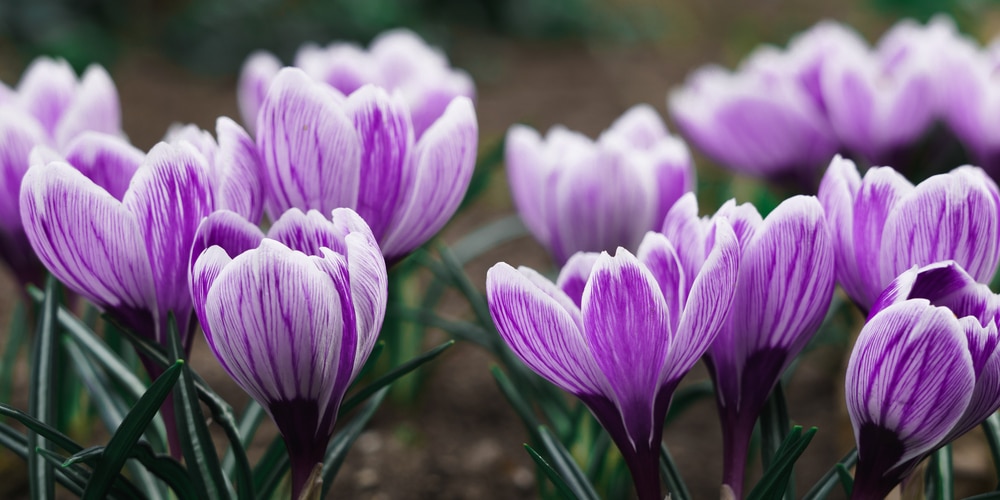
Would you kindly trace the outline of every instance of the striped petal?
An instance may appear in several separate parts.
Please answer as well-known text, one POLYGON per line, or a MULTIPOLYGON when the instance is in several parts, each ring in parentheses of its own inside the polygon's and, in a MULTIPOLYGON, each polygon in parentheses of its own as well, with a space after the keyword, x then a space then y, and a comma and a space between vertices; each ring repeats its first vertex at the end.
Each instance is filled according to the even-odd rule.
POLYGON ((860 188, 855 196, 853 209, 854 219, 853 239, 855 256, 859 275, 864 281, 864 295, 859 299, 862 307, 867 309, 885 286, 900 272, 906 269, 915 262, 893 272, 892 266, 885 267, 879 255, 895 241, 896 235, 890 233, 887 224, 893 213, 898 213, 899 204, 903 198, 913 191, 913 186, 899 173, 888 167, 870 168, 862 180, 860 188))
POLYGON ((458 207, 468 187, 475 166, 478 136, 478 126, 475 111, 469 99, 462 97, 452 101, 442 117, 429 128, 420 139, 404 173, 402 184, 404 188, 399 207, 384 236, 379 242, 387 261, 403 256, 428 240, 444 226, 458 207))
POLYGON ((325 84, 313 81, 303 71, 293 68, 285 68, 275 76, 259 113, 257 125, 257 142, 262 159, 268 215, 274 220, 288 208, 315 209, 327 214, 334 208, 343 206, 352 207, 357 205, 358 195, 361 145, 353 124, 342 108, 343 97, 325 84))
POLYGON ((228 210, 217 210, 204 218, 198 226, 191 250, 191 260, 192 264, 199 258, 203 252, 214 246, 219 246, 229 257, 235 257, 258 246, 264 237, 259 227, 248 221, 241 215, 228 210))
POLYGON ((49 136, 53 136, 60 120, 73 99, 77 86, 76 76, 69 63, 62 59, 53 59, 45 57, 39 57, 34 60, 25 71, 17 88, 21 104, 37 119, 49 136))
POLYGON ((572 256, 560 270, 556 284, 573 302, 577 308, 581 307, 583 293, 592 271, 593 267, 597 260, 600 254, 595 252, 578 252, 572 256))
POLYGON ((640 244, 637 253, 637 258, 651 273, 656 281, 663 297, 669 313, 671 331, 677 332, 677 328, 686 299, 689 286, 686 281, 695 278, 686 276, 673 245, 662 233, 648 232, 640 244))
POLYGON ((550 247, 552 237, 544 202, 545 198, 543 194, 551 176, 551 170, 544 156, 544 145, 538 132, 531 128, 523 125, 513 125, 507 131, 505 143, 505 159, 510 191, 520 217, 533 236, 546 247, 550 247))
POLYGON ((35 146, 47 144, 45 131, 33 117, 12 107, 4 107, 0 112, 0 178, 2 182, 3 190, 0 196, 0 226, 8 233, 20 232, 21 219, 18 201, 22 180, 30 165, 29 156, 35 146))
POLYGON ((121 113, 118 92, 110 76, 104 68, 98 65, 91 65, 85 71, 73 98, 62 115, 53 135, 57 145, 65 146, 82 133, 88 131, 121 136, 121 113))
POLYGON ((227 117, 219 117, 216 124, 218 140, 218 150, 211 164, 215 187, 216 208, 232 210, 254 223, 259 222, 262 216, 264 203, 263 195, 264 188, 261 181, 261 159, 254 142, 244 129, 227 117))
POLYGON ((345 254, 344 235, 333 223, 317 210, 311 210, 305 213, 295 207, 284 213, 271 227, 268 232, 268 238, 276 240, 293 249, 309 255, 322 256, 321 248, 327 248, 339 254, 345 254))
POLYGON ((266 96, 271 82, 283 65, 274 55, 263 51, 259 51, 250 55, 242 67, 237 87, 237 98, 240 112, 244 125, 252 134, 256 129, 258 112, 261 108, 266 96))
POLYGON ((975 380, 975 384, 969 403, 958 422, 943 442, 947 442, 957 438, 979 425, 1000 408, 1000 336, 995 322, 988 323, 985 327, 974 318, 968 316, 960 318, 959 322, 968 340, 975 380))
POLYGON ((145 154, 118 136, 95 132, 84 132, 69 143, 66 149, 65 160, 117 199, 121 200, 129 186, 131 179, 145 158, 145 154))
POLYGON ((701 219, 698 215, 698 205, 694 193, 686 193, 678 200, 668 212, 663 222, 662 233, 672 242, 684 243, 675 246, 675 250, 681 262, 686 276, 696 276, 704 262, 708 251, 706 244, 709 227, 707 221, 701 219))
POLYGON ((858 267, 858 258, 855 252, 854 233, 854 199, 861 187, 862 181, 854 162, 837 155, 830 163, 819 187, 818 197, 826 215, 834 246, 835 254, 837 280, 851 298, 859 302, 866 294, 866 283, 861 276, 858 267))
MULTIPOLYGON (((223 347, 216 345, 216 337, 211 330, 211 325, 206 314, 206 307, 208 295, 216 279, 225 267, 232 262, 231 256, 221 246, 210 246, 198 255, 192 263, 189 279, 190 291, 195 312, 208 343, 213 352, 217 352, 223 347)), ((218 355, 217 358, 226 370, 231 372, 230 366, 218 355)))

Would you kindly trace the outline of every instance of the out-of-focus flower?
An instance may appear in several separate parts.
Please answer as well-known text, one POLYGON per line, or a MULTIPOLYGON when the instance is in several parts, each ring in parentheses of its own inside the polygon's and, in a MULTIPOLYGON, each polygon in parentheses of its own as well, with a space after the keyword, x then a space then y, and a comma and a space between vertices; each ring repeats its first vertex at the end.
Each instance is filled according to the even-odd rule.
POLYGON ((834 249, 821 206, 814 197, 796 196, 783 202, 763 220, 753 205, 728 202, 710 219, 699 219, 694 194, 684 196, 671 210, 665 219, 663 232, 672 241, 686 242, 679 258, 686 272, 697 272, 711 243, 707 229, 714 219, 730 221, 740 243, 740 267, 735 282, 734 300, 725 324, 707 352, 706 360, 715 383, 718 408, 723 431, 725 463, 723 483, 733 491, 736 498, 741 498, 747 449, 754 425, 768 397, 784 371, 805 346, 825 317, 834 289, 834 249))
POLYGON ((239 214, 249 221, 258 223, 263 215, 263 187, 260 179, 261 161, 253 140, 239 125, 227 117, 219 117, 216 124, 217 142, 210 132, 201 129, 194 125, 174 126, 168 132, 165 141, 174 144, 184 141, 189 142, 205 156, 209 169, 210 176, 213 180, 215 208, 231 210, 239 214))
MULTIPOLYGON (((454 98, 460 96, 475 99, 475 87, 470 77, 463 71, 451 68, 447 59, 441 52, 430 47, 415 33, 400 28, 383 33, 373 40, 367 51, 356 45, 342 42, 335 42, 325 47, 310 44, 302 46, 297 53, 294 65, 302 69, 313 78, 326 83, 346 96, 367 84, 374 84, 394 93, 398 92, 409 107, 415 136, 419 138, 443 113, 454 98)), ((245 123, 252 129, 256 125, 257 117, 271 81, 283 65, 273 54, 258 52, 251 55, 244 65, 240 78, 238 92, 239 105, 245 123)))
POLYGON ((292 497, 297 499, 314 466, 322 461, 342 399, 371 352, 384 319, 387 296, 386 266, 374 237, 365 222, 351 209, 334 209, 331 222, 315 210, 305 213, 292 208, 274 223, 265 238, 258 228, 233 212, 215 212, 199 227, 198 240, 192 262, 190 285, 195 308, 212 351, 231 377, 268 411, 283 436, 290 458, 292 473, 292 497))
POLYGON ((263 178, 267 212, 273 219, 290 208, 313 209, 326 213, 337 207, 352 207, 368 223, 388 262, 394 262, 425 242, 444 226, 458 207, 471 179, 477 151, 478 125, 471 101, 463 96, 453 99, 440 117, 417 139, 414 134, 408 106, 398 93, 391 95, 381 88, 367 84, 345 98, 326 84, 313 80, 300 69, 285 68, 274 78, 258 116, 257 143, 263 164, 263 178))
POLYGON ((701 356, 720 330, 732 300, 739 262, 739 245, 728 223, 721 220, 710 230, 714 244, 698 273, 686 274, 671 241, 659 233, 648 233, 635 255, 620 247, 614 256, 578 253, 568 261, 555 285, 529 268, 515 269, 503 262, 490 269, 487 276, 487 295, 492 318, 509 347, 535 372, 582 400, 613 438, 631 471, 640 499, 661 499, 658 469, 658 456, 664 419, 676 385, 701 356))
POLYGON ((945 88, 943 93, 948 99, 942 105, 945 120, 977 165, 981 166, 995 179, 1000 173, 1000 37, 984 49, 967 39, 955 45, 942 59, 943 70, 951 77, 944 81, 945 88))
MULTIPOLYGON (((22 283, 40 284, 44 269, 32 251, 22 227, 18 199, 22 179, 29 166, 29 154, 35 146, 43 146, 64 154, 73 154, 74 140, 87 132, 97 132, 121 136, 119 103, 116 89, 105 69, 95 65, 88 68, 80 80, 65 61, 42 57, 32 61, 15 90, 0 83, 0 171, 4 197, 0 195, 0 255, 22 283)), ((92 173, 98 176, 104 175, 98 167, 92 173)), ((88 149, 77 144, 77 148, 88 149)))
POLYGON ((915 186, 890 167, 871 167, 862 179, 854 163, 838 156, 831 163, 820 186, 819 197, 826 211, 835 243, 838 281, 855 303, 864 310, 869 310, 881 291, 899 274, 915 265, 923 265, 943 260, 955 260, 979 282, 989 283, 1000 261, 1000 194, 995 183, 979 168, 964 166, 945 174, 936 175, 915 186))
POLYGON ((506 161, 512 194, 522 219, 536 238, 546 247, 560 265, 578 251, 609 251, 621 246, 634 251, 645 233, 659 226, 670 207, 684 193, 694 188, 694 170, 687 146, 677 137, 669 135, 665 126, 653 108, 641 104, 629 110, 595 141, 561 127, 552 128, 544 140, 535 130, 525 126, 515 125, 508 131, 506 143, 506 161))
POLYGON ((997 327, 1000 298, 992 293, 986 285, 979 284, 954 261, 946 261, 903 272, 880 296, 859 336, 849 361, 845 383, 847 403, 858 449, 858 459, 852 499, 882 499, 930 453, 975 427, 1000 408, 1000 338, 997 327))

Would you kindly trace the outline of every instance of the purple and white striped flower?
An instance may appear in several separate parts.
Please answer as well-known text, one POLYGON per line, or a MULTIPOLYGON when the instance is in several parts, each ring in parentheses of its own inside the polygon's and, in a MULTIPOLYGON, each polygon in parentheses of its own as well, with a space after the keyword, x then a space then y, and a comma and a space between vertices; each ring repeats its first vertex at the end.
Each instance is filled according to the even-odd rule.
POLYGON ((200 322, 213 353, 232 378, 268 411, 283 436, 291 461, 293 498, 297 498, 315 465, 321 462, 332 434, 341 400, 373 349, 385 315, 387 292, 386 267, 375 238, 363 220, 351 209, 336 209, 329 220, 316 211, 305 213, 293 208, 277 219, 267 235, 232 211, 215 212, 200 225, 191 270, 191 293, 200 322))
POLYGON ((880 293, 896 276, 915 265, 924 265, 943 260, 954 260, 979 282, 986 283, 994 276, 1000 257, 1000 192, 994 182, 979 168, 967 166, 957 168, 948 173, 934 176, 915 186, 890 167, 871 167, 862 179, 853 161, 838 157, 831 162, 820 186, 819 197, 826 211, 835 243, 838 281, 855 303, 864 310, 869 310, 880 293))
POLYGON ((912 269, 901 274, 880 296, 859 336, 849 361, 845 383, 847 403, 859 451, 852 499, 882 499, 929 454, 975 427, 1000 408, 1000 338, 997 328, 1000 299, 952 260, 912 269))
MULTIPOLYGON (((42 57, 32 61, 15 90, 0 83, 0 180, 5 188, 0 199, 0 257, 14 272, 21 283, 41 284, 44 268, 32 250, 22 227, 18 197, 23 176, 30 166, 29 154, 35 146, 42 146, 72 155, 73 142, 83 133, 92 132, 120 135, 120 112, 117 91, 107 72, 99 66, 90 66, 80 80, 66 61, 42 57)), ((102 175, 98 168, 94 175, 102 175)))
POLYGON ((670 207, 684 193, 693 189, 694 171, 689 151, 684 142, 669 133, 654 109, 647 105, 638 105, 629 110, 595 141, 561 127, 553 127, 544 139, 533 129, 522 125, 511 126, 506 139, 506 162, 512 194, 522 219, 537 240, 541 242, 560 265, 578 251, 609 251, 621 246, 634 251, 645 233, 658 227, 670 207))
POLYGON ((337 207, 354 208, 368 223, 388 262, 395 262, 429 239, 444 226, 458 207, 467 188, 475 165, 478 131, 475 112, 469 98, 456 96, 433 124, 417 139, 408 105, 399 93, 391 95, 379 87, 365 85, 347 97, 296 68, 285 68, 274 78, 258 116, 257 143, 263 163, 263 179, 267 213, 274 219, 289 208, 314 209, 327 213, 337 207))
POLYGON ((767 399, 784 371, 808 342, 820 325, 829 307, 834 288, 834 251, 822 208, 814 197, 796 196, 784 201, 763 220, 753 205, 728 202, 710 219, 698 219, 695 195, 685 195, 671 210, 665 219, 663 232, 672 241, 687 241, 678 257, 686 272, 695 273, 703 265, 706 248, 710 248, 709 228, 713 221, 726 220, 731 224, 740 243, 740 264, 732 307, 723 326, 707 352, 706 362, 715 383, 717 404, 722 424, 725 455, 723 483, 733 491, 736 498, 741 498, 747 449, 754 425, 767 399))
MULTIPOLYGON (((325 83, 345 95, 351 94, 366 84, 374 84, 394 93, 399 93, 409 107, 415 136, 419 138, 445 111, 452 100, 460 96, 475 99, 475 86, 468 74, 463 71, 451 68, 445 54, 427 45, 416 33, 403 29, 384 32, 372 41, 367 51, 352 43, 334 42, 324 48, 310 43, 299 48, 294 64, 315 79, 325 83)), ((244 122, 253 130, 270 84, 282 66, 281 62, 270 53, 258 52, 251 55, 245 63, 240 78, 238 92, 239 103, 244 122)))
POLYGON ((635 255, 620 247, 615 255, 578 253, 567 262, 555 284, 528 268, 515 269, 504 263, 496 264, 487 274, 487 294, 491 315, 501 335, 516 354, 539 375, 579 398, 587 406, 612 437, 629 466, 640 499, 661 499, 658 467, 663 420, 678 382, 704 353, 721 328, 733 298, 733 288, 739 265, 739 244, 728 222, 720 221, 709 230, 714 243, 701 268, 694 274, 687 274, 672 242, 659 233, 648 233, 635 255))

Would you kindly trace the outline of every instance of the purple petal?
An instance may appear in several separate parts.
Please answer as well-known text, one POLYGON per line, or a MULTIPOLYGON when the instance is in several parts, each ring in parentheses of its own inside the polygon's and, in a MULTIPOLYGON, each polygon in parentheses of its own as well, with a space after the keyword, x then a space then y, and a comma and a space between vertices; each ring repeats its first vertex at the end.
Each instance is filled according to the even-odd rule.
POLYGON ((425 242, 440 230, 452 216, 459 205, 468 187, 475 166, 478 136, 478 128, 476 115, 470 100, 466 98, 456 98, 449 106, 444 114, 419 140, 410 161, 406 166, 402 180, 403 190, 399 208, 380 243, 383 252, 388 260, 403 256, 425 242))
POLYGON ((668 130, 656 110, 648 104, 639 104, 629 109, 611 125, 607 133, 611 133, 620 136, 632 147, 642 150, 652 150, 662 140, 668 137, 668 130))
POLYGON ((552 169, 544 156, 544 145, 540 136, 534 129, 523 125, 513 125, 508 130, 505 143, 505 159, 510 191, 520 217, 533 236, 546 247, 550 247, 552 238, 548 220, 550 216, 546 213, 543 193, 549 182, 548 178, 553 174, 552 169))
POLYGON ((839 54, 827 62, 821 75, 822 96, 831 124, 839 139, 852 149, 865 155, 869 162, 873 160, 874 141, 877 141, 878 131, 875 122, 879 104, 873 82, 875 72, 874 61, 868 58, 868 52, 850 52, 839 54))
POLYGON ((955 316, 948 309, 932 307, 924 300, 912 300, 890 306, 869 321, 862 330, 850 358, 845 382, 848 408, 860 452, 881 445, 876 442, 865 442, 859 439, 863 425, 872 425, 894 432, 904 446, 898 464, 927 453, 936 448, 957 422, 968 405, 974 386, 973 366, 964 333, 955 316))
POLYGON ((887 228, 887 224, 893 213, 898 213, 898 205, 901 199, 913 191, 912 184, 896 171, 887 167, 876 167, 868 170, 855 197, 853 210, 854 220, 853 241, 859 276, 864 282, 864 296, 854 299, 860 301, 860 305, 865 309, 869 308, 882 289, 900 272, 908 268, 909 264, 894 273, 880 262, 880 253, 894 246, 897 239, 887 228))
MULTIPOLYGON (((212 333, 205 309, 209 292, 216 279, 223 269, 233 261, 223 248, 219 246, 210 246, 193 257, 192 265, 190 269, 189 282, 193 305, 196 315, 210 347, 213 351, 217 351, 221 348, 215 344, 216 337, 212 333)), ((222 358, 218 358, 220 362, 227 371, 231 370, 222 358)))
POLYGON ((20 232, 21 224, 20 210, 18 202, 22 179, 29 167, 30 154, 35 145, 46 145, 45 133, 41 126, 29 115, 16 110, 11 107, 5 107, 0 112, 0 176, 2 176, 3 194, 0 198, 0 226, 8 233, 20 232))
POLYGON ((741 247, 746 247, 753 238, 761 225, 763 220, 755 207, 749 203, 745 203, 737 205, 732 198, 722 205, 713 217, 713 219, 725 218, 730 224, 738 241, 740 242, 741 247))
POLYGON ((640 244, 637 253, 637 258, 650 272, 653 276, 665 301, 669 315, 669 323, 671 332, 677 332, 677 327, 681 317, 681 313, 687 298, 687 292, 689 288, 688 280, 693 281, 693 276, 689 278, 684 273, 681 263, 671 242, 662 233, 648 232, 640 244))
POLYGON ((252 134, 256 129, 257 116, 267 93, 271 82, 282 66, 281 62, 273 55, 267 52, 259 51, 250 55, 242 67, 237 88, 238 103, 243 123, 252 134))
POLYGON ((32 167, 24 177, 20 198, 24 228, 38 256, 49 270, 72 290, 105 309, 132 309, 155 310, 157 301, 153 276, 146 250, 146 240, 135 217, 117 200, 67 163, 56 162, 32 167))
POLYGON ((862 180, 853 161, 837 155, 831 162, 821 182, 818 193, 819 201, 823 207, 834 244, 837 280, 851 298, 859 302, 870 292, 866 291, 866 281, 859 275, 858 258, 855 252, 854 235, 854 199, 861 187, 862 180))
POLYGON ((959 320, 968 340, 975 380, 975 384, 969 404, 958 421, 944 441, 945 442, 955 439, 977 426, 1000 408, 1000 348, 1000 338, 995 321, 984 326, 976 318, 967 316, 959 320))
POLYGON ((361 167, 360 192, 358 196, 357 212, 369 225, 376 238, 383 238, 391 220, 401 203, 404 190, 401 184, 407 159, 414 145, 414 138, 407 107, 399 96, 391 97, 381 88, 373 86, 365 86, 350 96, 347 102, 347 113, 352 117, 361 141, 361 167))
POLYGON ((503 262, 489 269, 487 276, 487 297, 492 318, 501 336, 522 361, 538 374, 571 394, 604 394, 606 383, 583 338, 581 312, 560 289, 532 270, 525 268, 516 270, 503 262))
POLYGON ((90 65, 85 72, 73 99, 66 108, 54 132, 56 144, 64 146, 85 131, 90 131, 113 135, 121 135, 121 113, 118 92, 111 78, 103 67, 96 65, 90 65))
POLYGON ((629 435, 636 445, 650 443, 654 427, 661 424, 654 421, 653 402, 660 385, 660 377, 675 335, 670 326, 669 311, 654 276, 628 251, 620 248, 614 258, 604 252, 595 264, 582 299, 585 337, 598 366, 607 378, 629 435))
POLYGON ((77 88, 77 81, 76 76, 69 64, 63 59, 52 59, 45 57, 40 57, 35 59, 25 71, 17 89, 22 104, 39 122, 49 135, 53 136, 60 120, 73 98, 77 88))
POLYGON ((675 250, 681 262, 686 276, 696 276, 701 268, 708 252, 707 243, 707 235, 709 231, 708 221, 698 217, 698 205, 694 193, 686 193, 671 208, 664 219, 662 232, 671 242, 684 243, 675 246, 675 250))
POLYGON ((134 174, 145 159, 145 154, 118 136, 94 132, 85 132, 69 143, 66 149, 66 161, 75 167, 117 199, 122 199, 134 174))
POLYGON ((191 251, 197 229, 203 218, 211 214, 213 203, 211 189, 204 159, 193 147, 177 147, 159 142, 149 153, 144 164, 136 172, 122 203, 136 218, 141 237, 145 243, 148 261, 151 265, 157 293, 157 303, 162 321, 166 320, 167 311, 174 311, 179 325, 186 325, 191 309, 191 301, 187 279, 191 251))
POLYGON ((313 77, 326 83, 345 95, 349 95, 367 83, 377 82, 377 75, 370 56, 362 49, 356 45, 343 43, 335 43, 324 49, 320 49, 311 53, 307 50, 308 46, 304 46, 297 52, 295 65, 302 68, 313 77))
POLYGON ((882 283, 888 283, 897 275, 914 265, 921 265, 944 260, 954 260, 979 282, 988 282, 992 277, 1000 260, 1000 210, 998 206, 996 185, 978 168, 963 167, 946 174, 934 176, 921 183, 909 196, 899 202, 897 209, 887 218, 885 225, 885 239, 880 256, 881 277, 882 283))
POLYGON ((203 252, 214 246, 219 246, 229 257, 235 257, 254 248, 258 247, 264 235, 260 229, 237 213, 227 210, 217 210, 203 219, 199 225, 191 249, 191 260, 192 264, 198 259, 203 252))
POLYGON ((986 325, 1000 317, 1000 297, 994 295, 987 285, 978 283, 953 261, 943 261, 919 268, 915 266, 901 274, 886 288, 869 313, 870 318, 883 309, 894 303, 917 298, 929 300, 932 305, 949 308, 959 317, 971 316, 976 318, 982 325, 986 325))
POLYGON ((240 214, 248 220, 255 223, 261 220, 263 212, 263 186, 261 182, 261 159, 253 140, 238 124, 225 116, 217 119, 218 150, 211 165, 216 184, 216 208, 228 209, 240 214))
POLYGON ((471 99, 475 98, 475 89, 472 80, 466 73, 458 71, 448 72, 443 71, 438 74, 427 76, 420 80, 410 82, 399 91, 405 96, 410 108, 414 134, 418 139, 442 116, 452 101, 459 97, 463 97, 471 99))
POLYGON ((267 237, 279 241, 290 248, 304 253, 308 255, 322 256, 321 248, 328 248, 339 254, 345 254, 346 250, 343 239, 344 234, 338 231, 335 225, 321 213, 315 209, 304 213, 296 207, 285 212, 269 229, 267 237))
POLYGON ((581 308, 583 293, 597 259, 600 254, 593 252, 578 252, 571 257, 561 269, 556 283, 559 288, 563 290, 566 294, 573 302, 577 308, 581 308))
POLYGON ((327 214, 334 208, 343 206, 352 207, 357 205, 361 146, 353 124, 342 108, 342 98, 333 90, 324 84, 312 81, 304 72, 295 68, 284 68, 273 80, 258 116, 257 129, 257 140, 263 163, 268 215, 274 220, 288 208, 315 209, 327 214))
POLYGON ((683 141, 675 137, 671 136, 662 140, 655 148, 648 152, 648 156, 654 164, 654 176, 657 182, 659 203, 655 218, 656 223, 660 224, 670 209, 684 194, 693 190, 695 186, 695 170, 689 149, 683 141))

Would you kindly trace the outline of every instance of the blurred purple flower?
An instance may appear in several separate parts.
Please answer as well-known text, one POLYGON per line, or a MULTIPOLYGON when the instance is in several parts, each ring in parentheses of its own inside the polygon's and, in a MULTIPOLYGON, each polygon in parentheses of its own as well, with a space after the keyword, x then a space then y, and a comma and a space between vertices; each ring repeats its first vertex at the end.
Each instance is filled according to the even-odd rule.
MULTIPOLYGON (((21 221, 18 199, 22 178, 30 166, 29 155, 34 146, 44 146, 70 155, 75 140, 84 133, 91 132, 120 135, 120 112, 117 91, 107 72, 99 66, 90 66, 80 80, 66 61, 41 57, 34 60, 26 70, 15 91, 0 83, 0 171, 5 195, 0 197, 0 256, 14 272, 20 282, 41 285, 44 269, 28 243, 21 221)), ((99 167, 93 174, 101 175, 99 167)))
POLYGON ((214 212, 198 229, 198 242, 193 249, 190 285, 195 308, 212 351, 231 377, 268 411, 283 436, 292 463, 292 499, 298 497, 315 464, 322 462, 342 399, 371 352, 384 319, 387 296, 386 266, 374 237, 365 222, 351 209, 335 209, 330 221, 316 211, 305 213, 293 208, 276 220, 265 237, 258 228, 230 211, 214 212))
POLYGON ((687 194, 673 207, 665 219, 663 233, 672 241, 683 241, 687 243, 678 257, 686 273, 697 273, 711 244, 707 228, 716 220, 726 220, 731 224, 740 243, 741 258, 732 307, 727 320, 707 352, 706 360, 715 384, 718 408, 722 424, 725 462, 723 483, 733 491, 736 498, 741 498, 747 449, 754 425, 768 397, 784 371, 808 342, 820 325, 829 307, 834 287, 834 251, 822 208, 814 197, 796 196, 784 201, 763 220, 753 205, 728 202, 710 219, 699 219, 694 194, 687 194))
POLYGON ((975 427, 1000 408, 1000 338, 997 327, 1000 298, 992 293, 986 285, 979 284, 955 262, 947 261, 912 269, 901 274, 878 299, 856 343, 849 362, 845 383, 847 403, 859 452, 852 499, 882 499, 929 454, 975 427))
MULTIPOLYGON (((351 43, 335 42, 325 47, 309 44, 300 47, 295 59, 295 65, 317 80, 325 83, 347 96, 367 84, 373 84, 399 94, 410 110, 414 135, 418 138, 443 114, 451 101, 460 95, 474 100, 476 88, 466 72, 450 68, 446 55, 430 47, 416 34, 402 28, 383 33, 373 40, 367 51, 351 43)), ((252 130, 271 82, 282 66, 281 62, 270 53, 258 52, 251 55, 245 63, 240 78, 238 90, 239 103, 244 122, 252 130)))
POLYGON ((870 168, 862 179, 854 163, 838 156, 831 163, 820 186, 819 197, 826 211, 835 243, 838 282, 861 309, 868 310, 881 292, 897 275, 915 265, 923 265, 942 260, 955 260, 979 282, 986 283, 994 276, 1000 257, 1000 193, 994 182, 978 167, 962 166, 946 174, 936 175, 915 186, 890 167, 870 168))
POLYGON ((272 219, 291 208, 314 209, 327 213, 338 206, 355 209, 371 228, 388 262, 397 261, 429 239, 444 226, 458 207, 471 179, 477 153, 478 127, 472 102, 463 96, 453 99, 443 113, 419 138, 415 138, 408 105, 398 93, 391 95, 379 87, 365 85, 346 98, 327 85, 313 80, 300 69, 285 68, 274 78, 258 115, 257 142, 262 160, 266 209, 272 219))
POLYGON ((660 499, 658 464, 663 422, 674 390, 682 377, 689 371, 719 332, 733 298, 733 285, 738 271, 739 245, 728 223, 720 221, 710 231, 715 242, 698 273, 687 275, 670 240, 658 233, 648 233, 635 255, 620 247, 615 256, 578 253, 565 264, 556 285, 529 268, 515 269, 504 263, 496 264, 487 274, 487 294, 491 314, 501 335, 521 360, 546 379, 581 399, 611 436, 628 463, 640 499, 660 499))
POLYGON ((560 266, 577 251, 605 251, 621 246, 634 251, 645 233, 657 227, 675 201, 694 186, 694 171, 689 151, 683 141, 670 135, 654 109, 647 105, 638 105, 629 110, 595 141, 561 127, 553 127, 544 139, 533 129, 520 125, 511 126, 506 139, 506 160, 511 191, 521 217, 532 233, 549 251, 560 266))
POLYGON ((944 119, 976 163, 982 166, 995 180, 1000 174, 1000 36, 984 49, 970 40, 964 39, 954 45, 941 59, 942 71, 950 76, 944 83, 942 106, 944 119))

